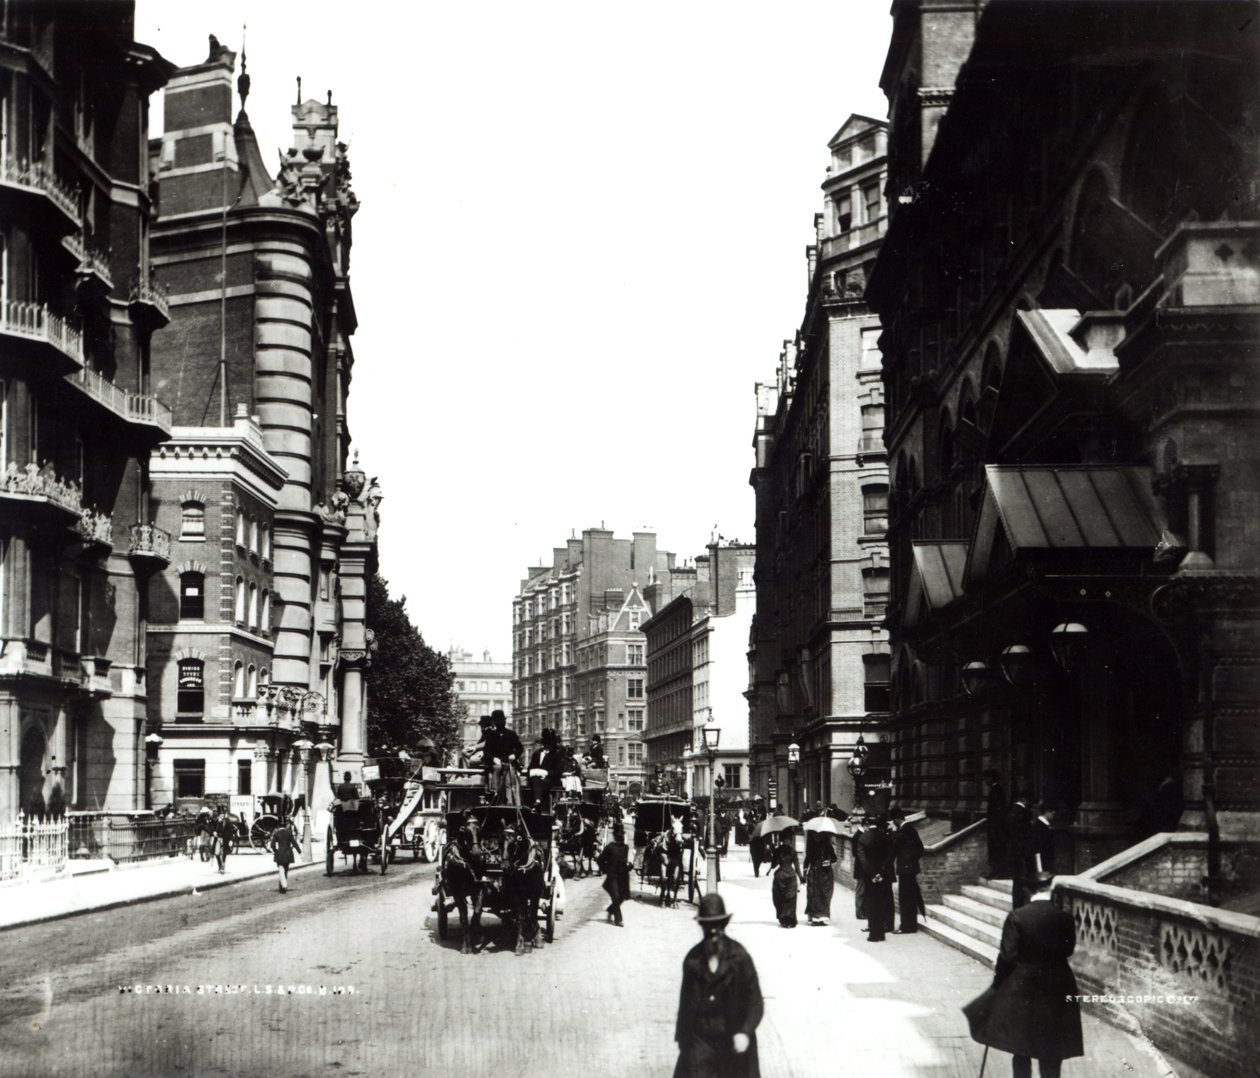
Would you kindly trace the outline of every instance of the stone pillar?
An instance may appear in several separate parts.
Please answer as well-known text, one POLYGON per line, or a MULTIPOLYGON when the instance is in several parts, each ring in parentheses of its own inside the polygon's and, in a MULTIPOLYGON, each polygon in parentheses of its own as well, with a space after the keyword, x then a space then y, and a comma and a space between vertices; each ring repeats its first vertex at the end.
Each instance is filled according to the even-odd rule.
POLYGON ((314 518, 309 514, 277 514, 274 519, 273 546, 275 588, 280 598, 280 617, 276 632, 272 670, 272 683, 289 686, 304 692, 311 688, 310 666, 312 630, 312 580, 313 566, 311 535, 315 527, 314 518))
POLYGON ((341 713, 341 741, 337 758, 339 767, 342 763, 362 765, 366 742, 365 718, 362 707, 363 691, 362 671, 359 665, 363 658, 357 658, 354 665, 344 669, 342 688, 340 693, 341 713))

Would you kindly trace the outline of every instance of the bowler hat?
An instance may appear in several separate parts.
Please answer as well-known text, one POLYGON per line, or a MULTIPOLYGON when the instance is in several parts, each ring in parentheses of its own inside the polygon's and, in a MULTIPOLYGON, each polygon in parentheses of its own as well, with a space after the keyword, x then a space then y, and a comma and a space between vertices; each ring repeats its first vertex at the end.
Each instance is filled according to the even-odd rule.
POLYGON ((720 894, 710 893, 702 896, 696 920, 701 923, 714 923, 718 922, 725 923, 730 920, 731 915, 726 912, 723 899, 720 894))

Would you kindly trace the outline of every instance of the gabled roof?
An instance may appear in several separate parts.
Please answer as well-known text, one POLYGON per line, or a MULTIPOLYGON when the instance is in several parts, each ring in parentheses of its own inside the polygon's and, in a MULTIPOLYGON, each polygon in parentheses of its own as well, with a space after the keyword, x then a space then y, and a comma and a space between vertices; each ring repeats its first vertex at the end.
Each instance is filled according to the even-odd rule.
POLYGON ((1105 347, 1086 348, 1071 332, 1081 320, 1081 312, 1071 309, 1016 310, 1017 319, 1027 332, 1040 356, 1054 373, 1063 375, 1093 372, 1109 375, 1118 370, 1118 362, 1110 349, 1105 347))
POLYGON ((985 575, 999 527, 1014 553, 1028 549, 1055 550, 1153 550, 1161 536, 1160 516, 1152 492, 1149 468, 1137 466, 1008 466, 990 465, 985 468, 986 487, 964 578, 966 586, 985 575))
POLYGON ((965 540, 915 541, 912 546, 914 568, 911 574, 905 607, 904 624, 910 627, 957 599, 963 592, 963 575, 970 543, 965 540))
POLYGON ((838 144, 873 129, 887 129, 887 121, 859 114, 851 114, 832 138, 828 141, 828 147, 833 148, 838 144))
POLYGON ((631 611, 649 611, 649 606, 640 593, 638 584, 634 583, 609 627, 611 631, 629 631, 640 626, 631 626, 629 615, 631 611))

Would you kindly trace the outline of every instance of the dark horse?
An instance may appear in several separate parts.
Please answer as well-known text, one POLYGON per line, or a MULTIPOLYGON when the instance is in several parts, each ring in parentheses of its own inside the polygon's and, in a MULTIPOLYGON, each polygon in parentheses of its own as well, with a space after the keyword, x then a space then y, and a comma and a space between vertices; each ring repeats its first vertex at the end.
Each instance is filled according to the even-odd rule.
POLYGON ((559 853, 572 859, 575 875, 579 878, 590 874, 593 870, 592 862, 595 856, 596 835, 594 825, 584 818, 575 806, 567 805, 564 809, 561 831, 559 837, 559 853))
POLYGON ((483 896, 481 879, 484 869, 484 861, 474 834, 468 828, 462 828, 444 849, 440 868, 441 892, 437 902, 443 902, 447 896, 453 900, 459 914, 462 936, 461 954, 471 954, 474 948, 473 935, 479 937, 483 896), (472 909, 470 922, 469 909, 470 901, 472 909))
POLYGON ((527 833, 506 832, 504 836, 502 865, 503 871, 502 883, 504 896, 507 900, 516 929, 515 955, 524 955, 527 944, 532 950, 539 946, 538 911, 545 888, 543 859, 538 846, 527 833))

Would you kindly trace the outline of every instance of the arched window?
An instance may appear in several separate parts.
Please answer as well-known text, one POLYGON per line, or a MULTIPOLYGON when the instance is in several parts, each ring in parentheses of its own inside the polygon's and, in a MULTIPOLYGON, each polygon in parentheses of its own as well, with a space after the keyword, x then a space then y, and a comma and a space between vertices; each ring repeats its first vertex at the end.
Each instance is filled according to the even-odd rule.
POLYGON ((258 603, 258 589, 256 585, 251 583, 248 587, 248 616, 247 623, 250 628, 258 628, 258 614, 259 610, 258 603))
POLYGON ((245 696, 245 672, 243 664, 239 661, 235 661, 233 668, 233 698, 240 699, 245 696))
POLYGON ((257 669, 252 663, 248 668, 248 675, 246 691, 249 698, 253 699, 257 698, 258 692, 258 676, 257 669))
POLYGON ((178 681, 177 694, 177 715, 182 718, 201 718, 204 714, 204 662, 196 659, 186 659, 178 661, 177 672, 178 681))
POLYGON ((244 625, 246 613, 246 585, 243 577, 237 577, 235 583, 234 621, 244 625))
POLYGON ((205 512, 203 503, 193 501, 183 502, 182 509, 180 539, 184 541, 199 541, 204 540, 205 532, 205 512))
POLYGON ((268 525, 264 524, 261 527, 260 543, 262 560, 269 561, 272 553, 271 546, 271 533, 268 525))
POLYGON ((257 554, 259 551, 259 528, 257 520, 251 515, 248 519, 248 549, 253 553, 257 554))
POLYGON ((179 615, 181 619, 204 620, 204 575, 199 572, 190 571, 180 574, 180 606, 179 615))
POLYGON ((236 512, 236 523, 235 542, 238 547, 244 548, 246 544, 246 525, 245 516, 242 510, 238 509, 236 512))
POLYGON ((269 591, 264 590, 262 594, 261 606, 260 627, 264 633, 270 634, 272 626, 271 617, 271 596, 269 591))

